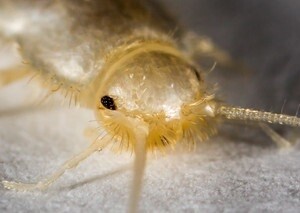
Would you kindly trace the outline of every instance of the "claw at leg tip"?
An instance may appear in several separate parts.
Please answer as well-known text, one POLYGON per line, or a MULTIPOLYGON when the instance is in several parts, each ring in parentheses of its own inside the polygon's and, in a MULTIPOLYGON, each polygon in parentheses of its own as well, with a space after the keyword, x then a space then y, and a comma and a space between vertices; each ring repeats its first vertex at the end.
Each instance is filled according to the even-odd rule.
POLYGON ((36 187, 32 187, 31 184, 24 184, 11 181, 4 181, 6 180, 2 181, 2 183, 4 187, 5 188, 9 190, 22 191, 26 191, 34 189, 36 187))

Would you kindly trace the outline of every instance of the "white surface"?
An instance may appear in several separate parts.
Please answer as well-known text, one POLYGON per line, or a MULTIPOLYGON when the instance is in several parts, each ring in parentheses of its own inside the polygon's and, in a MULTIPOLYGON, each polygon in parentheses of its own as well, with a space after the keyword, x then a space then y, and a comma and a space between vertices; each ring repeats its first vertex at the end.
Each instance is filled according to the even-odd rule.
MULTIPOLYGON (((140 202, 140 212, 300 212, 300 149, 299 142, 289 151, 281 152, 259 135, 252 133, 251 128, 241 129, 232 128, 230 134, 237 137, 242 129, 248 136, 235 138, 224 135, 213 138, 206 143, 198 144, 195 152, 178 150, 167 155, 148 160, 143 192, 140 202)), ((88 145, 90 141, 83 137, 84 127, 91 125, 89 121, 95 119, 92 113, 84 110, 55 107, 50 109, 43 107, 21 107, 31 102, 34 91, 24 82, 1 88, 0 93, 0 180, 4 179, 28 182, 37 181, 54 171, 65 161, 88 145)), ((68 172, 46 192, 16 192, 7 190, 0 186, 0 212, 126 212, 132 174, 131 166, 132 158, 127 154, 117 155, 108 151, 104 151, 95 154, 81 164, 75 169, 68 172)), ((269 70, 263 80, 258 81, 254 78, 256 89, 253 93, 258 101, 248 96, 252 90, 239 88, 238 83, 247 86, 248 80, 228 85, 238 94, 231 94, 234 100, 243 102, 245 100, 254 105, 264 101, 273 107, 280 107, 283 102, 280 95, 294 94, 294 102, 299 103, 299 90, 288 91, 279 82, 290 84, 286 79, 277 74, 280 78, 272 81, 274 67, 272 63, 280 58, 284 61, 289 59, 276 56, 283 48, 279 44, 286 40, 286 51, 281 54, 292 54, 292 66, 275 66, 287 76, 295 76, 282 71, 292 70, 291 74, 299 72, 298 62, 300 57, 288 48, 291 44, 298 51, 297 39, 282 39, 280 33, 292 34, 277 27, 266 35, 262 33, 266 28, 259 18, 257 22, 261 23, 261 29, 250 35, 243 37, 247 42, 238 42, 235 51, 242 52, 259 71, 269 70), (259 38, 260 33, 274 42, 264 47, 265 40, 259 38), (262 86, 277 85, 269 91, 264 90, 262 86), (272 35, 280 37, 276 40, 271 40, 272 35), (258 97, 263 92, 268 95, 258 97)), ((236 36, 243 35, 243 29, 237 28, 234 23, 227 21, 224 28, 209 24, 209 29, 215 29, 217 37, 224 37, 236 44, 236 36), (230 34, 229 28, 241 34, 230 34)), ((217 24, 220 10, 212 9, 206 15, 211 14, 217 24)), ((239 26, 247 28, 247 24, 240 22, 239 26)), ((207 19, 193 18, 194 22, 207 19)), ((294 17, 285 21, 290 24, 294 17)), ((283 22, 283 26, 290 26, 283 22)))
MULTIPOLYGON (((280 152, 272 146, 263 147, 246 142, 240 141, 233 142, 218 136, 207 143, 199 144, 195 152, 189 152, 180 150, 148 161, 143 193, 140 203, 141 212, 264 212, 297 212, 300 207, 300 166, 299 162, 300 154, 299 146, 295 146, 292 150, 285 152, 280 152)), ((52 172, 67 159, 88 145, 88 140, 82 136, 83 130, 94 117, 91 113, 83 110, 56 108, 49 109, 41 107, 31 110, 20 110, 16 113, 1 113, 0 122, 0 179, 16 180, 28 182, 39 180, 52 172)), ((131 182, 131 158, 126 154, 118 155, 105 151, 93 155, 74 170, 68 172, 46 192, 20 192, 10 191, 0 188, 0 212, 124 212, 127 207, 128 196, 131 182)), ((26 83, 21 83, 1 89, 0 95, 2 111, 23 105, 21 99, 26 98, 29 92, 26 83), (20 103, 8 104, 13 100, 20 103)))

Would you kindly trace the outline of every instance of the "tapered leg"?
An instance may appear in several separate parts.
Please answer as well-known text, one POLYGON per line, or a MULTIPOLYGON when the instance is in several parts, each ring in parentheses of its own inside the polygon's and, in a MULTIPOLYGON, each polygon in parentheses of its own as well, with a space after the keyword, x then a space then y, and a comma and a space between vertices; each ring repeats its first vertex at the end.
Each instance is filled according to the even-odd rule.
POLYGON ((37 190, 42 190, 46 189, 60 177, 68 170, 73 168, 77 166, 77 165, 88 157, 95 152, 102 149, 105 145, 96 141, 92 144, 85 150, 80 153, 64 163, 61 168, 60 168, 55 172, 44 180, 36 183, 32 183, 30 184, 26 183, 22 183, 6 181, 2 181, 2 185, 3 184, 5 188, 14 190, 25 191, 39 189, 37 190))
POLYGON ((276 143, 277 146, 282 149, 290 148, 292 145, 293 144, 281 136, 266 124, 262 123, 259 124, 259 125, 266 134, 272 139, 274 143, 276 143))
POLYGON ((239 61, 232 58, 229 53, 223 50, 217 46, 207 37, 203 36, 199 36, 196 34, 192 32, 187 32, 183 38, 183 44, 186 51, 189 56, 194 58, 198 58, 202 59, 209 58, 215 61, 220 66, 233 71, 241 73, 249 73, 250 71, 243 63, 239 61))
POLYGON ((17 67, 19 68, 15 68, 4 70, 3 69, 0 73, 0 87, 2 87, 15 82, 30 75, 32 73, 29 70, 23 67, 17 67))

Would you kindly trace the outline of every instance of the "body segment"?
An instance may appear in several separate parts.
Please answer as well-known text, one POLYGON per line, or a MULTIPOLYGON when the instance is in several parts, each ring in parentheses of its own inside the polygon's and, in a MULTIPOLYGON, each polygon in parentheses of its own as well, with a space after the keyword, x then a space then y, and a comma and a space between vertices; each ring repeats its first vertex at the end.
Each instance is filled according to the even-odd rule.
MULTIPOLYGON (((0 23, 0 32, 9 39, 18 43, 24 60, 28 62, 29 66, 45 78, 51 78, 50 87, 76 90, 74 97, 79 100, 81 106, 95 109, 97 116, 112 135, 122 138, 122 143, 126 142, 131 146, 133 144, 132 139, 124 139, 124 135, 134 135, 131 131, 132 127, 128 122, 126 116, 133 120, 137 117, 142 120, 149 132, 148 147, 154 148, 176 143, 186 135, 195 135, 196 129, 192 126, 199 121, 209 122, 205 110, 200 110, 200 114, 194 115, 186 115, 187 110, 183 107, 198 101, 204 104, 208 101, 204 83, 194 62, 180 49, 181 41, 170 34, 176 27, 166 15, 157 15, 157 7, 140 1, 75 1, 63 0, 65 1, 35 1, 21 2, 2 1, 0 14, 3 14, 0 23), (100 99, 104 96, 111 96, 115 98, 118 112, 107 112, 107 110, 98 110, 101 105, 100 99), (125 120, 120 118, 125 116, 125 120), (116 127, 121 130, 116 131, 116 127)), ((204 128, 196 136, 200 139, 205 139, 214 132, 215 126, 211 125, 204 128)), ((208 107, 211 112, 214 106, 208 103, 208 107)))
MULTIPOLYGON (((19 78, 14 72, 14 78, 9 78, 9 74, 1 76, 8 84, 10 79, 16 80, 24 76, 24 70, 38 73, 41 78, 50 80, 50 91, 70 90, 77 92, 74 96, 81 106, 94 110, 97 119, 104 130, 99 133, 99 137, 84 151, 67 162, 57 171, 43 181, 33 184, 27 184, 3 181, 6 188, 22 190, 45 189, 63 174, 67 170, 74 167, 94 152, 106 147, 108 143, 119 143, 121 149, 134 151, 136 156, 134 182, 130 204, 130 212, 136 212, 142 181, 142 175, 145 167, 147 151, 163 151, 168 147, 174 147, 178 142, 193 143, 207 139, 216 132, 216 127, 220 120, 248 120, 282 124, 294 126, 300 126, 300 120, 296 117, 231 107, 218 100, 206 84, 200 68, 193 60, 191 52, 192 45, 186 45, 183 34, 180 30, 174 35, 177 24, 152 1, 93 0, 89 1, 79 0, 46 0, 18 1, 0 0, 0 37, 11 42, 19 45, 21 55, 26 62, 25 68, 21 69, 19 78)), ((193 36, 193 42, 198 42, 193 51, 207 54, 226 63, 231 60, 223 51, 219 51, 207 40, 193 36)))
POLYGON ((170 29, 164 27, 170 23, 158 16, 154 16, 151 11, 147 9, 146 5, 141 5, 139 1, 112 1, 108 0, 94 1, 68 0, 58 1, 54 0, 32 1, 16 1, 0 0, 0 34, 13 42, 17 42, 20 46, 21 53, 25 61, 27 61, 33 69, 40 71, 44 75, 55 75, 56 80, 70 86, 83 87, 87 85, 100 73, 108 55, 112 53, 117 47, 134 42, 137 38, 144 39, 157 39, 161 40, 162 36, 169 42, 170 42, 166 35, 170 29))

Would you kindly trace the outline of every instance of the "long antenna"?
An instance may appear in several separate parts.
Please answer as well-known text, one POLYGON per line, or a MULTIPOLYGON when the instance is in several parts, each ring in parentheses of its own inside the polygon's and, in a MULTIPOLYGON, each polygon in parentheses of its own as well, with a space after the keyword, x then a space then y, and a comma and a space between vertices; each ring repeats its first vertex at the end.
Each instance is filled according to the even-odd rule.
POLYGON ((134 213, 138 212, 138 203, 140 196, 142 188, 144 173, 145 173, 146 159, 147 155, 146 150, 146 135, 140 132, 139 132, 135 134, 136 139, 135 144, 135 151, 134 172, 134 176, 132 184, 132 189, 129 202, 129 206, 128 213, 134 213))
POLYGON ((294 127, 300 127, 300 118, 299 118, 295 116, 291 116, 282 114, 278 114, 274 113, 255 110, 244 108, 235 107, 227 106, 220 106, 217 110, 217 114, 223 116, 227 119, 232 120, 240 120, 251 121, 264 122, 274 124, 286 125, 294 127))

